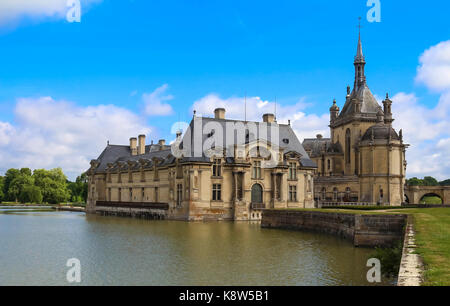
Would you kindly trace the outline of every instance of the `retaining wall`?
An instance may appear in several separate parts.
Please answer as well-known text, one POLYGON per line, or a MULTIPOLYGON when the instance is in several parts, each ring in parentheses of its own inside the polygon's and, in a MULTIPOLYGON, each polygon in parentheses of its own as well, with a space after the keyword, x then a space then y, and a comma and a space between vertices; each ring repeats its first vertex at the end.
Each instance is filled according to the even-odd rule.
POLYGON ((354 214, 330 212, 308 211, 282 210, 265 210, 262 217, 261 226, 264 228, 275 228, 312 231, 336 235, 351 240, 355 246, 390 246, 402 239, 407 218, 407 215, 396 214, 382 215, 375 214, 371 215, 354 214))

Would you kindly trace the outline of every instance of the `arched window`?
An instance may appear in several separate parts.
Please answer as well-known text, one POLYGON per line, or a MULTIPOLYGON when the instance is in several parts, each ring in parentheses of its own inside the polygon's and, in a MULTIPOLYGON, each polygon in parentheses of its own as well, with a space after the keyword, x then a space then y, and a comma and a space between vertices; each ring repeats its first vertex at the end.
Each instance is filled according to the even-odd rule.
POLYGON ((345 159, 347 164, 349 164, 351 160, 351 134, 350 129, 347 129, 345 139, 345 159))
POLYGON ((261 185, 259 184, 255 184, 252 186, 251 193, 251 201, 252 203, 261 204, 263 203, 263 190, 261 185))

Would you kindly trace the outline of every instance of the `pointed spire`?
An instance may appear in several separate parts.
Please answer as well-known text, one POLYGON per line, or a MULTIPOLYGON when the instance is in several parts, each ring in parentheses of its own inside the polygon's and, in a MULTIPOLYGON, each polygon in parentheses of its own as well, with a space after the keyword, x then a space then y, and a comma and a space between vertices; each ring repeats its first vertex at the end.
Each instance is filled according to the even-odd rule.
POLYGON ((355 59, 355 63, 358 62, 364 62, 365 59, 364 58, 362 47, 361 38, 361 17, 359 17, 359 26, 358 24, 359 32, 359 36, 357 49, 357 53, 355 59))

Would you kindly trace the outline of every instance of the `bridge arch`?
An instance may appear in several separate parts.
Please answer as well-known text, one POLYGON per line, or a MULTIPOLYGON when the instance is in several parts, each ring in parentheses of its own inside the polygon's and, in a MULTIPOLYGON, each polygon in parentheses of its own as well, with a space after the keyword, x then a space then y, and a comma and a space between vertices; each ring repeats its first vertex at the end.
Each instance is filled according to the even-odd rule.
POLYGON ((425 196, 435 196, 440 198, 442 204, 450 204, 450 186, 405 186, 405 202, 411 204, 420 204, 425 196))
POLYGON ((424 199, 427 197, 435 197, 439 198, 441 202, 439 203, 432 203, 435 204, 443 204, 444 202, 444 201, 443 197, 436 193, 432 192, 428 193, 426 193, 421 196, 420 199, 420 204, 424 204, 424 199))

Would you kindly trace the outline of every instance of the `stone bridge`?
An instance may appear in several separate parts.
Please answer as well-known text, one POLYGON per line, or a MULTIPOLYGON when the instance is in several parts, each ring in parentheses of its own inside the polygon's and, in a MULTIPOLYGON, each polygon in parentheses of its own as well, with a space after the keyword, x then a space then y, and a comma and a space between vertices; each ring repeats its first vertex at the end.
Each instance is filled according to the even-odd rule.
POLYGON ((442 204, 450 204, 450 186, 405 186, 405 201, 410 204, 420 204, 420 202, 424 196, 437 196, 442 200, 442 204))

